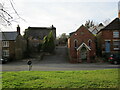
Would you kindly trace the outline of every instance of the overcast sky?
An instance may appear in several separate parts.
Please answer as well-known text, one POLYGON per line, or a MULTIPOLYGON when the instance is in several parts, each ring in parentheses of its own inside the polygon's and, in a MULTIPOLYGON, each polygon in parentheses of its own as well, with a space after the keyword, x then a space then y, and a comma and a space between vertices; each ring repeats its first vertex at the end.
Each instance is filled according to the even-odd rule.
POLYGON ((60 34, 65 33, 69 34, 69 33, 74 31, 78 28, 83 24, 85 24, 86 20, 92 20, 97 23, 100 23, 108 19, 112 20, 118 17, 118 1, 120 0, 13 0, 14 2, 14 6, 21 17, 25 19, 27 21, 25 22, 21 20, 17 23, 13 21, 12 30, 15 30, 18 23, 19 24, 21 28, 21 34, 27 27, 31 26, 32 27, 49 27, 53 24, 56 28, 57 36, 60 34))

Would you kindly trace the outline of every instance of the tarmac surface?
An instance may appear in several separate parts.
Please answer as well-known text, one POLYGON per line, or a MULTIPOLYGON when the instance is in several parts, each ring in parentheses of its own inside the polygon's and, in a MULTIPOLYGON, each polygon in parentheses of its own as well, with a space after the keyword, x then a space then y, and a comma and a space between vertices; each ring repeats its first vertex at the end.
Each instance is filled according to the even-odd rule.
MULTIPOLYGON (((43 59, 44 60, 39 60, 35 58, 31 58, 30 60, 32 61, 32 71, 71 71, 86 70, 94 70, 107 69, 120 68, 119 65, 115 65, 108 63, 79 63, 75 64, 69 63, 67 56, 67 48, 64 46, 60 46, 56 48, 56 53, 53 55, 45 55, 43 59)), ((8 62, 8 63, 2 65, 1 63, 0 66, 0 67, 2 71, 28 71, 28 67, 27 62, 28 59, 25 59, 21 60, 12 62, 8 62)))

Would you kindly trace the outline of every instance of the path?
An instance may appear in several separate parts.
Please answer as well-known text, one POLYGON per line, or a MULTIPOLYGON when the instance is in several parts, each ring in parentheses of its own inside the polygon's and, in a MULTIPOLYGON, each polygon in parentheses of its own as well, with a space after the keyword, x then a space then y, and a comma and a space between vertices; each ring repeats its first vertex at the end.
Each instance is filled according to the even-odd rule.
POLYGON ((63 46, 58 46, 57 48, 56 46, 55 53, 54 55, 48 55, 44 56, 43 60, 40 61, 40 64, 60 64, 65 63, 63 64, 68 63, 69 63, 67 57, 67 47, 63 46))

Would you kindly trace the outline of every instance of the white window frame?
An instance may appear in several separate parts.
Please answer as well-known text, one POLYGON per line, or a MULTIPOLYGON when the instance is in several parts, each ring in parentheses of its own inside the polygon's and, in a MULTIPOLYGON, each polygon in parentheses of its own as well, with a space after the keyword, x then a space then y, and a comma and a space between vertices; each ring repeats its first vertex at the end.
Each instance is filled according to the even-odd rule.
POLYGON ((119 38, 120 36, 119 35, 119 31, 113 31, 113 38, 119 38))
POLYGON ((9 41, 2 41, 2 46, 5 47, 9 47, 9 41))
POLYGON ((112 41, 110 40, 105 40, 105 42, 108 41, 112 41))
POLYGON ((9 50, 3 50, 2 55, 5 57, 9 57, 9 50))
POLYGON ((120 46, 119 43, 120 45, 120 41, 115 41, 117 40, 113 41, 113 48, 115 50, 120 50, 120 46), (118 42, 118 45, 114 45, 116 44, 114 42, 118 42), (119 46, 118 48, 115 48, 115 46, 119 46))

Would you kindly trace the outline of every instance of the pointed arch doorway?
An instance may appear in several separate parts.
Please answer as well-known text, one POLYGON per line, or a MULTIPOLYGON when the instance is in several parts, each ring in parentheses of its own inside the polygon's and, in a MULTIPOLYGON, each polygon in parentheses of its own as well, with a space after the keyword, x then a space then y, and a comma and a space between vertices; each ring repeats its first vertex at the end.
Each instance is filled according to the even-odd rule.
POLYGON ((77 56, 78 62, 90 62, 90 56, 89 56, 91 49, 84 43, 83 43, 78 47, 77 52, 77 56))
POLYGON ((86 62, 87 60, 87 49, 84 47, 82 47, 80 51, 80 55, 82 62, 86 62))

